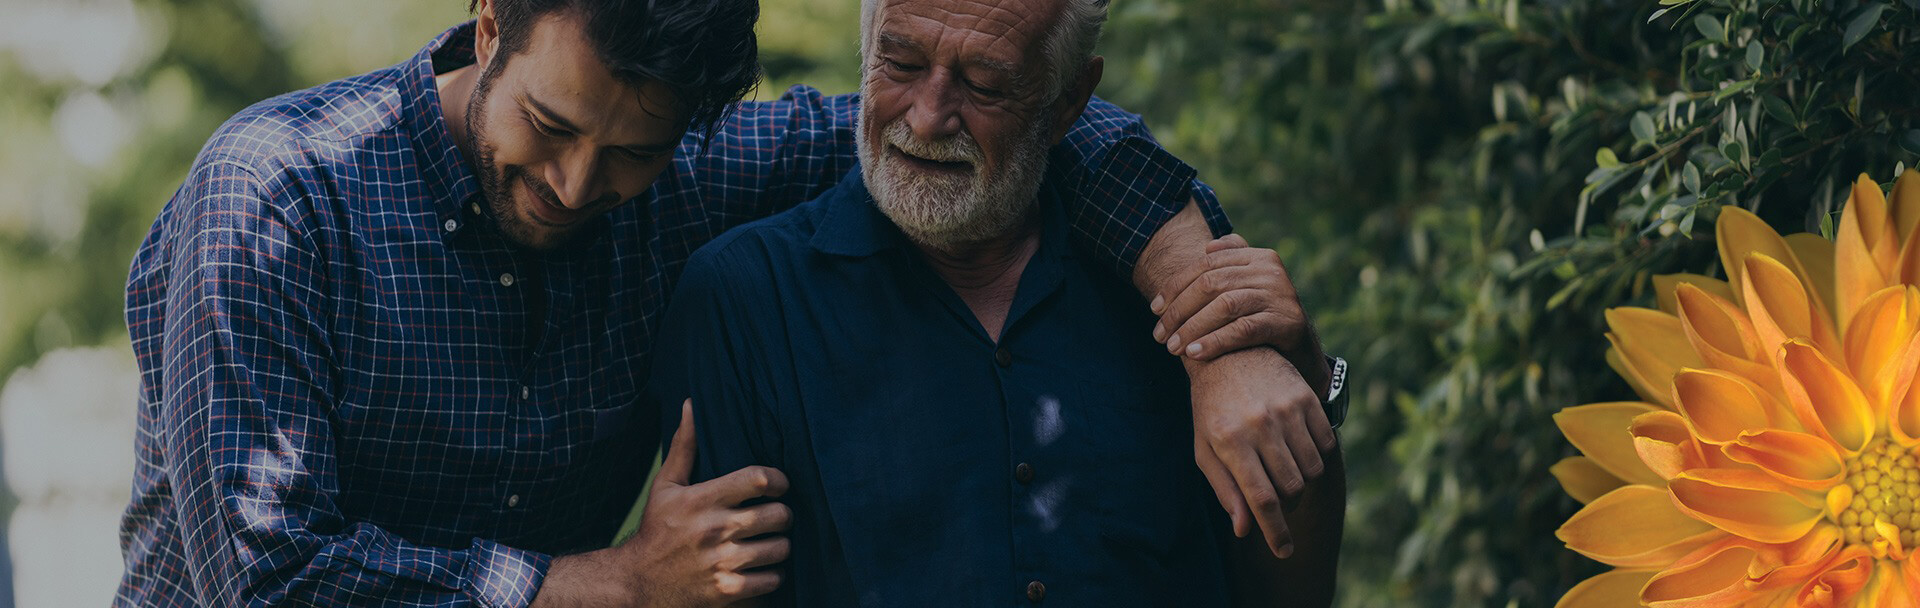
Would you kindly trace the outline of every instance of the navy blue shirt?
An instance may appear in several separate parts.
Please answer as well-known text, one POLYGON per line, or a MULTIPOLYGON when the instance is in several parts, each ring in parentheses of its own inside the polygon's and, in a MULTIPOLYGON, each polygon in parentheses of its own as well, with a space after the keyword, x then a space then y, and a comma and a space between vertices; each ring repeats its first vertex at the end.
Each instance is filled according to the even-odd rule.
POLYGON ((875 208, 857 170, 821 197, 781 214, 731 230, 694 254, 665 316, 652 382, 669 433, 677 426, 680 400, 692 396, 698 442, 694 482, 711 479, 749 465, 774 466, 788 475, 792 489, 782 498, 795 513, 789 576, 773 603, 798 606, 1025 605, 1037 581, 1048 604, 1098 606, 1224 605, 1225 519, 1194 463, 1187 378, 1176 360, 1150 338, 1152 318, 1134 290, 1067 246, 1064 216, 1051 188, 1042 188, 1042 243, 1025 269, 998 344, 893 224, 875 208))

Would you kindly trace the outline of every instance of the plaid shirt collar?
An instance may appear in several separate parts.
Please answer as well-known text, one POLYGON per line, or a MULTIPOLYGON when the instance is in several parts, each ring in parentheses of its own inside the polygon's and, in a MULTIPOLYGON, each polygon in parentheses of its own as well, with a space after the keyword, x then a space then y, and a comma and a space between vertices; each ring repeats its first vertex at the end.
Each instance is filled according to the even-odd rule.
POLYGON ((425 180, 437 195, 433 197, 435 210, 442 222, 461 218, 461 205, 479 195, 479 184, 448 127, 436 79, 437 74, 474 63, 474 22, 469 21, 444 31, 406 62, 409 77, 399 79, 403 97, 402 120, 414 148, 421 158, 421 171, 425 180))

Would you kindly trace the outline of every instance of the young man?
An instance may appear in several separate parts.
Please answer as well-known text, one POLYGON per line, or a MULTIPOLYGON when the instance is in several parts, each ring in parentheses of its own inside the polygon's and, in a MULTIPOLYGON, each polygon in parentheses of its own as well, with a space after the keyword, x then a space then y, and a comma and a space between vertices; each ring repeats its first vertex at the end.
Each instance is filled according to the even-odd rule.
POLYGON ((651 385, 675 436, 672 474, 707 481, 749 465, 782 469, 791 483, 779 497, 794 521, 786 585, 770 599, 782 606, 985 606, 1032 602, 1076 606, 1213 606, 1231 600, 1230 568, 1248 570, 1243 605, 1324 605, 1331 594, 1344 499, 1339 467, 1315 481, 1297 517, 1298 567, 1279 570, 1272 555, 1236 551, 1199 470, 1184 458, 1192 448, 1187 383, 1179 364, 1141 330, 1152 318, 1129 299, 1130 286, 1070 249, 1059 191, 1041 188, 1049 151, 1080 117, 1101 75, 1102 61, 1091 53, 1107 13, 1099 0, 874 0, 867 4, 857 169, 818 199, 723 235, 695 254, 668 310, 658 346, 681 357, 658 359, 651 385), (691 397, 690 413, 675 412, 683 397, 691 397))
MULTIPOLYGON (((851 100, 806 92, 717 121, 757 77, 752 30, 758 7, 749 0, 667 0, 629 4, 586 0, 480 0, 475 22, 453 28, 398 66, 267 100, 235 116, 213 136, 135 257, 128 288, 128 324, 143 373, 135 488, 121 528, 128 569, 116 602, 123 605, 382 604, 496 607, 608 603, 709 604, 750 595, 741 572, 780 556, 742 537, 780 529, 731 525, 761 512, 740 503, 767 493, 777 471, 750 469, 694 487, 655 487, 641 534, 611 549, 604 543, 636 495, 655 448, 657 413, 641 401, 659 315, 687 254, 725 229, 811 198, 852 165, 851 100)), ((1206 240, 1204 227, 1167 221, 1192 192, 1223 227, 1216 205, 1185 167, 1152 145, 1133 118, 1107 106, 1081 123, 1058 152, 1074 159, 1051 174, 1070 191, 1081 247, 1108 267, 1151 277, 1142 286, 1172 295, 1191 256, 1153 253, 1130 265, 1142 250, 1193 252, 1206 240)), ((1285 410, 1285 395, 1195 412, 1260 441, 1222 441, 1208 452, 1256 453, 1282 432, 1245 414, 1285 410)), ((1230 392, 1250 368, 1221 362, 1215 387, 1230 392)))

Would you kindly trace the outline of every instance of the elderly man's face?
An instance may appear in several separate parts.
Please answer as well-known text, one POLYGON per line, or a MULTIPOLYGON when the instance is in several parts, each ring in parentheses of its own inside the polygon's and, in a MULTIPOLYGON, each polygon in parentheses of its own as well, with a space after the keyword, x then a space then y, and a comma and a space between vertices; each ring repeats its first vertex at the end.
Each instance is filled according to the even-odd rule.
POLYGON ((1017 226, 1030 210, 1045 164, 1047 149, 1079 112, 1061 113, 1061 103, 1085 103, 1056 93, 1041 44, 1061 14, 1061 0, 883 0, 868 42, 863 78, 859 145, 864 176, 880 208, 910 236, 924 245, 947 249, 1004 235, 1017 226))

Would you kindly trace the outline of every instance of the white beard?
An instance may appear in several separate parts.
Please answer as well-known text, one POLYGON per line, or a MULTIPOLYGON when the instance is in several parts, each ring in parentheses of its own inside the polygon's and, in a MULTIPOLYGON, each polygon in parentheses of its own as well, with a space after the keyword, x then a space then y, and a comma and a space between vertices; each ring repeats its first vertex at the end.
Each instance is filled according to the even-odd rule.
POLYGON ((1012 143, 1011 161, 1000 171, 985 170, 985 159, 976 142, 964 131, 949 139, 930 142, 918 140, 906 124, 898 120, 883 127, 881 150, 870 150, 868 110, 864 105, 857 118, 857 151, 864 180, 879 209, 915 243, 941 251, 954 251, 965 245, 1003 237, 1018 229, 1037 203, 1037 193, 1047 165, 1047 146, 1043 144, 1045 124, 1036 122, 1034 128, 1012 143), (972 172, 962 175, 941 175, 919 170, 892 150, 893 146, 917 157, 940 161, 971 163, 972 172))

